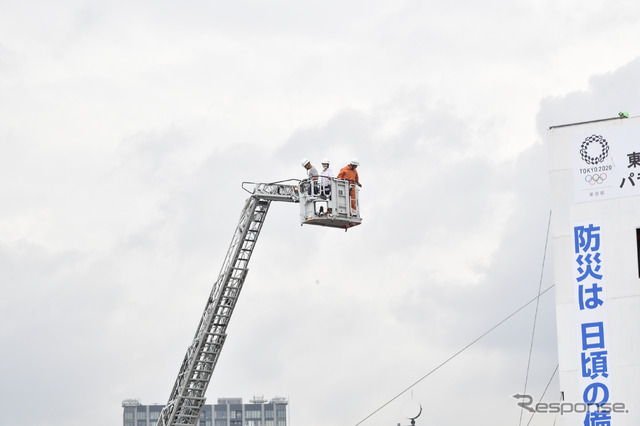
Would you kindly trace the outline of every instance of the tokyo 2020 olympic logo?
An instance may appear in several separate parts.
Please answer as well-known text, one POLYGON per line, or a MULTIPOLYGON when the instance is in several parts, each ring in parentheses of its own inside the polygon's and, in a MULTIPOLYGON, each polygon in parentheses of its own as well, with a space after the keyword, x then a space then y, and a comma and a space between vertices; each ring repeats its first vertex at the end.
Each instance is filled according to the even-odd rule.
POLYGON ((593 165, 602 163, 607 158, 609 151, 609 146, 606 140, 600 135, 591 135, 582 142, 580 151, 581 157, 587 164, 593 165))

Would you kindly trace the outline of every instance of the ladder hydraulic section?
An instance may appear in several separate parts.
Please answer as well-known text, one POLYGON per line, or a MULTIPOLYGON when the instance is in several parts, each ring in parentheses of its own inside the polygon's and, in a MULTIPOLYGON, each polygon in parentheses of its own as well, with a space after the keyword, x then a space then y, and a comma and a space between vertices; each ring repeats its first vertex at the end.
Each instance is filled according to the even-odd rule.
POLYGON ((247 274, 249 262, 267 214, 272 198, 281 201, 297 202, 297 187, 289 185, 263 184, 263 189, 247 199, 220 272, 209 297, 192 343, 188 348, 169 399, 158 420, 157 426, 197 425, 205 402, 205 394, 227 335, 226 330, 247 274), (269 195, 269 191, 273 191, 273 197, 269 195))
MULTIPOLYGON (((241 291, 248 272, 248 265, 272 201, 281 201, 301 204, 301 210, 308 209, 305 205, 318 202, 319 195, 312 192, 301 193, 298 185, 285 184, 281 182, 271 183, 251 183, 245 182, 242 187, 252 194, 246 201, 220 272, 208 299, 201 319, 192 342, 188 348, 167 404, 163 409, 156 426, 195 426, 199 424, 199 419, 205 403, 205 395, 221 351, 227 336, 226 330, 241 291)), ((301 218, 301 222, 346 229, 360 223, 359 213, 339 215, 329 217, 323 210, 320 214, 321 218, 310 217, 316 213, 312 212, 301 218)), ((336 190, 333 200, 348 200, 348 194, 344 191, 336 190)), ((321 201, 325 203, 332 198, 325 198, 321 201)))

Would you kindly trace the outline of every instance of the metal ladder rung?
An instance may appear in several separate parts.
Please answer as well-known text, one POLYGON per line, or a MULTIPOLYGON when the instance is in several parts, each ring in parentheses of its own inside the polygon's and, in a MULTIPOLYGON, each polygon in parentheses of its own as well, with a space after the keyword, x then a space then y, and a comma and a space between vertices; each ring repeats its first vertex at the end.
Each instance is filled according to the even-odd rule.
POLYGON ((196 408, 201 406, 204 405, 205 400, 205 396, 186 395, 188 396, 181 396, 179 402, 181 407, 186 408, 192 407, 196 407, 196 408))
POLYGON ((194 372, 198 374, 202 374, 206 373, 207 374, 211 374, 213 371, 213 369, 194 369, 194 372))
POLYGON ((204 334, 212 336, 218 336, 225 337, 226 335, 226 333, 213 332, 209 332, 207 330, 204 334))
POLYGON ((194 400, 202 402, 206 401, 204 397, 194 396, 180 396, 180 401, 182 404, 183 407, 186 400, 194 400))
MULTIPOLYGON (((192 397, 189 399, 200 399, 203 401, 195 401, 189 404, 188 405, 185 401, 179 406, 184 410, 198 410, 203 404, 204 406, 204 398, 197 397, 197 398, 192 397), (193 404, 198 404, 196 405, 191 405, 193 404)), ((184 413, 180 415, 189 415, 185 413, 184 413)))
POLYGON ((214 353, 214 354, 219 352, 222 345, 220 342, 205 342, 203 348, 202 353, 209 354, 214 353))
MULTIPOLYGON (((193 419, 201 417, 198 415, 188 414, 184 414, 178 413, 177 417, 179 418, 186 419, 193 419)), ((195 408, 200 408, 198 407, 192 407, 195 408)))
POLYGON ((235 289, 239 283, 244 281, 246 274, 246 272, 241 272, 242 276, 237 277, 233 276, 230 276, 228 282, 227 281, 227 286, 235 289))
POLYGON ((209 369, 205 369, 199 368, 201 369, 194 369, 194 373, 198 375, 208 375, 212 374, 213 370, 213 364, 215 364, 214 361, 207 362, 211 364, 209 369))

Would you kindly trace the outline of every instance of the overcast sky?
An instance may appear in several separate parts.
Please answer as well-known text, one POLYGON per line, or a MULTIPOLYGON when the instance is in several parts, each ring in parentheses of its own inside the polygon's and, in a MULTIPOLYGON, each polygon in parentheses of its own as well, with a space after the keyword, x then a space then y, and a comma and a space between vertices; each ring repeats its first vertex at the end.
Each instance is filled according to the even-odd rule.
MULTIPOLYGON (((290 399, 291 426, 355 425, 553 283, 549 254, 542 270, 549 210, 547 153, 543 141, 548 126, 615 116, 621 109, 640 114, 640 59, 633 47, 640 38, 640 3, 569 0, 462 2, 353 0, 341 1, 100 1, 62 0, 57 2, 0 0, 0 286, 0 368, 3 426, 121 426, 123 399, 138 398, 144 403, 165 403, 223 260, 247 194, 240 188, 243 181, 265 182, 305 176, 299 159, 330 157, 335 173, 353 157, 360 158, 362 225, 349 231, 299 226, 297 205, 272 204, 208 394, 209 403, 220 397, 284 396, 290 399)), ((412 396, 425 407, 418 424, 463 425, 517 424, 521 411, 511 396, 524 388, 536 304, 531 305, 364 422, 364 426, 407 424, 401 408, 412 396)), ((538 400, 557 364, 553 291, 541 297, 527 388, 538 400)), ((553 425, 552 415, 538 415, 531 425, 553 425)), ((557 375, 544 400, 558 400, 557 375)))

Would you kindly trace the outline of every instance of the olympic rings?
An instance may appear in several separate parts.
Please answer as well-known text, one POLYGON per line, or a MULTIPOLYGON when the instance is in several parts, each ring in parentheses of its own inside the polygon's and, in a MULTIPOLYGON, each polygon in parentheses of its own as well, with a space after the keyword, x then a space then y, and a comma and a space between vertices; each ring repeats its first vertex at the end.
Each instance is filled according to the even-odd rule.
POLYGON ((600 174, 586 175, 585 177, 585 181, 591 185, 600 184, 604 182, 607 178, 607 174, 606 173, 602 173, 600 174))

